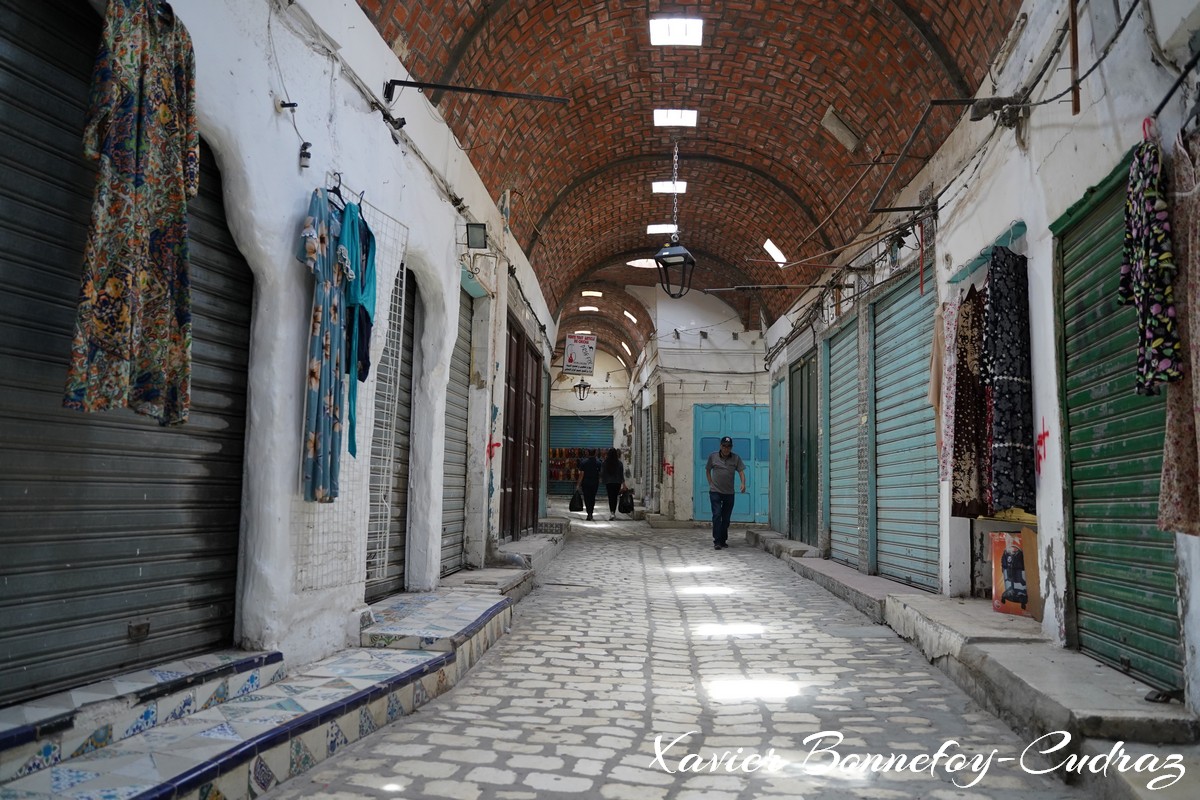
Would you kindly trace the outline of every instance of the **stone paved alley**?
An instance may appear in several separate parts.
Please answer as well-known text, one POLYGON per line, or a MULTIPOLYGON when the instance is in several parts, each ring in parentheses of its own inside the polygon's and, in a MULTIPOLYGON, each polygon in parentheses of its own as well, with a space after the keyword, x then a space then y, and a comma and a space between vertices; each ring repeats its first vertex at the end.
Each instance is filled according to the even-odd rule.
POLYGON ((517 605, 512 629, 453 690, 267 795, 274 800, 298 798, 460 798, 474 800, 569 797, 617 800, 747 800, 751 798, 1064 798, 1093 796, 1050 775, 1026 774, 1017 760, 1028 743, 977 705, 907 643, 760 550, 748 547, 737 530, 728 550, 714 551, 704 529, 652 530, 644 522, 576 523, 566 548, 540 578, 541 586, 517 605), (827 770, 832 754, 810 754, 813 747, 832 749, 843 762, 858 754, 933 754, 949 739, 959 742, 944 752, 982 758, 997 751, 984 775, 969 768, 949 774, 942 759, 936 772, 827 770), (708 772, 711 755, 732 752, 745 770, 708 772), (845 740, 803 744, 803 739, 820 731, 839 731, 845 740), (707 761, 703 773, 679 768, 695 766, 697 753, 707 761))

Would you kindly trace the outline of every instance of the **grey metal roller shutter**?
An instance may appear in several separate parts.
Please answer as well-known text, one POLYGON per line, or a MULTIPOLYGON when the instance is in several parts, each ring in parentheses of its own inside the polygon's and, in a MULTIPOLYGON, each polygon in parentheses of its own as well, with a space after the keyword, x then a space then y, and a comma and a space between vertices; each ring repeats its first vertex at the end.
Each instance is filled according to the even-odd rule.
POLYGON ((875 404, 873 439, 876 463, 876 564, 881 575, 932 591, 939 589, 938 479, 933 408, 928 401, 929 373, 935 301, 935 293, 930 286, 923 296, 919 291, 918 276, 915 272, 875 304, 874 326, 875 404))
POLYGON ((467 292, 461 290, 456 341, 452 356, 447 396, 443 498, 443 518, 441 548, 441 576, 460 570, 465 565, 465 538, 467 463, 467 436, 472 334, 473 300, 467 292))
POLYGON ((1059 238, 1060 328, 1064 349, 1065 470, 1068 478, 1068 540, 1071 546, 1076 637, 1082 651, 1157 687, 1182 690, 1184 657, 1178 608, 1175 534, 1158 529, 1157 521, 1165 421, 1165 396, 1142 396, 1135 393, 1137 325, 1135 308, 1118 304, 1117 294, 1124 230, 1125 187, 1128 174, 1127 160, 1087 199, 1051 227, 1059 238))
POLYGON ((376 370, 375 422, 372 437, 372 505, 384 509, 379 529, 372 525, 368 532, 366 601, 370 603, 404 590, 408 489, 415 320, 418 300, 415 278, 403 268, 392 288, 389 325, 384 350, 376 370), (386 485, 379 485, 380 478, 386 478, 386 485))
POLYGON ((252 277, 227 231, 216 164, 207 149, 202 150, 201 193, 189 204, 193 316, 193 374, 191 415, 188 424, 168 430, 125 409, 89 414, 65 411, 61 404, 95 177, 94 168, 81 155, 82 123, 102 21, 86 3, 44 0, 36 3, 0 2, 0 284, 0 457, 0 705, 82 684, 116 673, 229 645, 232 640, 243 468, 243 446, 252 277))
POLYGON ((858 381, 858 348, 856 323, 852 320, 828 341, 829 355, 829 417, 826 428, 829 439, 829 474, 827 479, 829 498, 831 542, 831 558, 853 566, 859 563, 859 535, 858 512, 860 470, 858 447, 859 396, 858 381))

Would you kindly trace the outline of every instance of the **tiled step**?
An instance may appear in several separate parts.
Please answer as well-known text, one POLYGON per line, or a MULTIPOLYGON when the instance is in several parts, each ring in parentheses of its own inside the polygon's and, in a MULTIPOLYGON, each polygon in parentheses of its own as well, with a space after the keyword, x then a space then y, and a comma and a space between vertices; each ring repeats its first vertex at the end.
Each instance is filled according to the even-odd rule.
POLYGON ((279 652, 255 652, 224 650, 169 662, 0 710, 0 784, 124 740, 152 728, 259 689, 283 677, 282 656, 279 652))
POLYGON ((292 674, 273 684, 47 768, 0 786, 0 800, 101 800, 242 800, 255 797, 303 772, 349 744, 408 713, 449 689, 479 656, 504 633, 511 621, 511 600, 482 592, 445 591, 397 598, 373 608, 379 629, 377 646, 345 651, 292 674), (396 649, 415 636, 420 647, 396 649))

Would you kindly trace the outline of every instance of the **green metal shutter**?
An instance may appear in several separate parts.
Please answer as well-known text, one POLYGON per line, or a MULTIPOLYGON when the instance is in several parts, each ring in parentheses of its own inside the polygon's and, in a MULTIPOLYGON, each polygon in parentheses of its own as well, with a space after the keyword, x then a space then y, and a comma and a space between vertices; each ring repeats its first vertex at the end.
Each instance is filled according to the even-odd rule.
POLYGON ((441 547, 441 576, 458 571, 465 565, 465 541, 468 407, 470 379, 473 303, 471 296, 461 289, 456 342, 452 355, 447 396, 443 496, 443 517, 441 547))
POLYGON ((415 320, 418 304, 416 281, 411 272, 402 269, 392 288, 389 325, 384 350, 376 369, 375 422, 372 438, 372 478, 371 493, 373 510, 381 508, 385 511, 377 528, 374 523, 368 529, 367 568, 365 599, 370 603, 404 590, 407 529, 407 510, 415 320), (380 478, 386 479, 386 485, 380 485, 380 478))
POLYGON ((1179 689, 1183 684, 1174 534, 1159 530, 1156 523, 1165 422, 1165 397, 1136 395, 1134 388, 1136 313, 1133 307, 1118 304, 1117 290, 1124 228, 1123 221, 1127 165, 1121 166, 1105 192, 1097 192, 1083 208, 1072 209, 1069 225, 1060 235, 1061 327, 1063 338, 1068 493, 1068 522, 1073 560, 1073 584, 1078 645, 1082 651, 1158 688, 1179 689))
POLYGON ((788 383, 785 378, 781 378, 771 387, 771 441, 770 464, 770 510, 769 521, 773 530, 786 534, 788 530, 787 505, 787 445, 788 383))
POLYGON ((829 440, 829 474, 827 479, 829 499, 829 523, 831 535, 831 558, 857 568, 859 561, 859 533, 858 514, 860 469, 858 447, 859 396, 858 383, 858 354, 856 321, 852 319, 828 341, 829 357, 829 418, 827 428, 829 440))
POLYGON ((193 310, 193 372, 190 422, 172 429, 123 409, 84 415, 61 407, 95 178, 94 168, 82 157, 82 125, 93 61, 102 30, 99 17, 86 2, 0 3, 0 283, 0 472, 0 705, 231 644, 236 593, 252 275, 229 235, 223 208, 220 177, 208 147, 202 149, 200 195, 190 202, 190 251, 193 310))
POLYGON ((876 561, 879 574, 923 589, 939 590, 939 557, 938 482, 934 413, 928 401, 929 373, 936 294, 930 286, 922 296, 916 272, 875 304, 874 325, 875 421, 873 434, 876 468, 876 561))

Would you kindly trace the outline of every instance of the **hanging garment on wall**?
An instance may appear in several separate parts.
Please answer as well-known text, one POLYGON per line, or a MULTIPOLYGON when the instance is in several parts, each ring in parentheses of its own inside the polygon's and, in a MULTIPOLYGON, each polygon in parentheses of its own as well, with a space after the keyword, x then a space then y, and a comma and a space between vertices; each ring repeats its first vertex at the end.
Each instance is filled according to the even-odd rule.
POLYGON ((345 367, 350 376, 348 402, 349 438, 348 449, 351 456, 356 458, 356 414, 358 382, 366 380, 369 371, 370 337, 375 308, 375 242, 373 234, 363 218, 359 204, 347 203, 342 216, 342 234, 338 242, 339 258, 348 259, 352 278, 347 280, 345 291, 346 354, 345 367))
POLYGON ((346 284, 355 278, 345 248, 335 244, 342 229, 340 213, 331 208, 325 188, 317 188, 312 194, 308 215, 304 222, 297 257, 304 262, 315 278, 308 353, 303 464, 303 493, 306 501, 331 502, 338 496, 339 461, 345 416, 345 344, 344 295, 346 284))
POLYGON ((1123 256, 1118 293, 1122 304, 1133 304, 1137 311, 1139 339, 1138 344, 1136 392, 1148 395, 1159 394, 1159 383, 1181 380, 1182 376, 1172 285, 1176 273, 1166 191, 1166 181, 1162 171, 1161 149, 1155 141, 1144 141, 1134 150, 1127 191, 1123 256))
POLYGON ((989 513, 1017 508, 1032 512, 1035 506, 1036 488, 1030 354, 1027 258, 1001 246, 993 247, 989 270, 984 330, 984 382, 990 390, 989 403, 990 448, 989 513))
POLYGON ((952 480, 952 515, 974 518, 985 514, 984 481, 988 460, 986 404, 983 376, 983 336, 985 291, 972 286, 959 307, 956 340, 955 416, 954 421, 952 480))
POLYGON ((955 411, 955 399, 957 356, 957 337, 959 300, 955 298, 945 302, 942 307, 944 353, 941 384, 942 399, 941 404, 939 466, 939 479, 945 481, 952 480, 953 447, 955 411))
POLYGON ((1197 431, 1200 426, 1200 406, 1195 402, 1200 393, 1200 279, 1200 133, 1194 132, 1185 138, 1181 135, 1177 141, 1174 159, 1174 206, 1172 210, 1174 252, 1177 271, 1174 287, 1175 318, 1178 328, 1183 380, 1169 384, 1166 391, 1166 429, 1160 490, 1158 525, 1161 530, 1200 535, 1200 447, 1197 442, 1197 431))
POLYGON ((160 13, 157 0, 108 0, 101 45, 95 63, 84 135, 84 155, 98 162, 98 175, 85 251, 82 281, 63 406, 86 412, 126 406, 165 425, 186 423, 190 401, 191 341, 191 307, 188 262, 187 199, 198 193, 199 140, 194 101, 194 57, 189 33, 173 13, 160 13))

